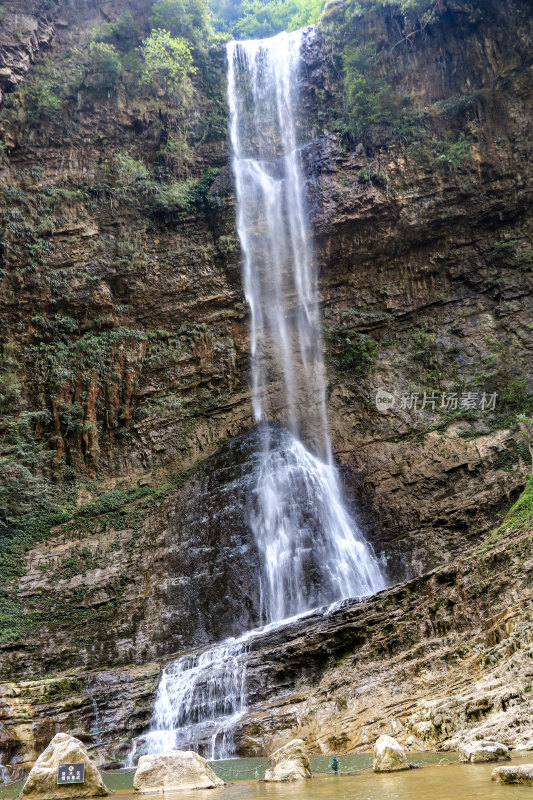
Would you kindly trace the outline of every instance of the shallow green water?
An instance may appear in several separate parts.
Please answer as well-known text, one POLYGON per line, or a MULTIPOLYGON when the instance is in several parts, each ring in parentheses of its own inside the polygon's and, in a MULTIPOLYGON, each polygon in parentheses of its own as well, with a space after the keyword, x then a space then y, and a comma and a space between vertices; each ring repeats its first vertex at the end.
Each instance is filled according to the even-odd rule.
MULTIPOLYGON (((418 753, 408 755, 409 762, 421 764, 421 769, 383 775, 374 774, 370 768, 373 757, 367 754, 343 756, 339 758, 342 770, 353 773, 336 776, 325 772, 331 757, 311 757, 311 763, 315 776, 312 780, 289 784, 268 784, 253 778, 257 766, 261 778, 266 764, 266 759, 239 759, 211 764, 223 778, 234 782, 220 789, 178 793, 173 795, 174 800, 316 800, 421 800, 519 800, 533 799, 533 787, 507 786, 494 783, 489 779, 495 764, 460 764, 451 760, 456 758, 455 754, 440 754, 418 753)), ((103 773, 106 785, 117 793, 117 800, 126 800, 132 797, 133 771, 103 773)), ((533 763, 533 754, 514 754, 513 763, 533 763)), ((23 786, 21 781, 9 787, 6 798, 14 798, 23 786)))
MULTIPOLYGON (((268 764, 266 758, 249 758, 210 762, 210 764, 218 775, 228 782, 243 781, 250 781, 264 778, 264 774, 268 764)), ((351 754, 338 756, 341 772, 345 773, 358 770, 365 770, 372 767, 372 754, 351 754)), ((115 791, 130 790, 133 785, 133 771, 103 772, 104 780, 107 786, 115 791)), ((435 764, 441 761, 455 761, 457 757, 454 753, 445 755, 433 753, 418 753, 409 755, 409 762, 416 764, 435 764)), ((312 772, 317 775, 324 774, 334 775, 328 767, 332 756, 310 756, 312 772)))

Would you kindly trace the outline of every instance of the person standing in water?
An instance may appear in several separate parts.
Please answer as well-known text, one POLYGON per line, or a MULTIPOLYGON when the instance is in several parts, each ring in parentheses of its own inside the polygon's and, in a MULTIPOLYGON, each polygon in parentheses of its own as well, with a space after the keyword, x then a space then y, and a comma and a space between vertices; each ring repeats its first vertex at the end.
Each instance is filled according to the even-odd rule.
POLYGON ((339 763, 336 755, 333 755, 333 756, 329 765, 328 768, 333 770, 334 774, 337 775, 339 774, 339 763))

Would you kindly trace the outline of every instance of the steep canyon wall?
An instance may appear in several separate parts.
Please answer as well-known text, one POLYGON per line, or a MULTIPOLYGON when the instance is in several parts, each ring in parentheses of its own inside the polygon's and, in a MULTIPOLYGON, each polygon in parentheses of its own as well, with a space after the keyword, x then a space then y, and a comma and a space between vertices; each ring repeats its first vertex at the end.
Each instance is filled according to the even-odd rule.
MULTIPOLYGON (((0 474, 8 524, 18 535, 5 543, 0 634, 2 680, 32 682, 4 685, 5 696, 28 698, 19 725, 5 727, 5 759, 31 760, 54 726, 82 719, 90 729, 92 682, 114 743, 145 725, 161 657, 239 631, 255 619, 254 554, 241 510, 254 440, 248 384, 248 324, 242 289, 225 113, 224 48, 219 42, 199 53, 193 105, 186 115, 163 95, 140 88, 126 69, 119 84, 103 89, 100 75, 78 61, 92 30, 131 11, 142 28, 150 15, 150 3, 21 4, 10 0, 2 18, 0 83, 4 94, 0 124, 3 245, 0 253, 2 462, 0 474), (52 103, 43 92, 59 81, 77 87, 52 103), (103 696, 116 680, 131 703, 113 704, 103 696), (69 671, 54 696, 52 673, 69 671), (196 597, 223 597, 215 610, 196 597)), ((393 581, 418 576, 478 545, 501 521, 531 472, 531 270, 532 14, 528 3, 464 2, 433 4, 433 16, 410 20, 399 6, 331 4, 304 57, 302 137, 323 310, 332 441, 350 495, 393 581), (380 414, 374 400, 379 388, 394 396, 394 409, 380 414), (481 409, 482 394, 496 396, 495 409, 481 409)), ((246 734, 265 744, 299 726, 265 710, 246 734)), ((323 672, 313 667, 305 679, 288 674, 285 687, 317 685, 323 672)), ((383 601, 391 617, 405 612, 394 588, 383 601)), ((441 602, 437 578, 422 583, 441 602)), ((344 618, 338 640, 349 639, 344 618)), ((353 734, 345 747, 365 744, 353 734)), ((471 627, 457 626, 457 642, 471 627)), ((380 660, 400 651, 383 648, 380 660)))

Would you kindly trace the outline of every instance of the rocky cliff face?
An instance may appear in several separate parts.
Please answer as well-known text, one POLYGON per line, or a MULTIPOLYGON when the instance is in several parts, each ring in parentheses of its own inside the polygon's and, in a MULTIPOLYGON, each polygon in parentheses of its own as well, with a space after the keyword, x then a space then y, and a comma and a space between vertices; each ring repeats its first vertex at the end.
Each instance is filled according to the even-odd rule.
POLYGON ((1 49, 0 62, 0 102, 5 92, 13 91, 25 77, 39 52, 48 47, 52 40, 55 32, 56 22, 55 4, 37 1, 28 3, 10 2, 2 4, 2 29, 0 35, 0 45, 1 49))
MULTIPOLYGON (((160 666, 152 660, 238 631, 255 619, 254 562, 248 557, 249 530, 232 510, 243 502, 236 475, 246 475, 249 437, 230 443, 253 427, 247 384, 248 337, 223 108, 224 51, 215 45, 209 52, 209 69, 198 75, 194 109, 185 123, 163 96, 148 96, 126 79, 111 91, 97 93, 90 73, 52 116, 33 106, 36 81, 49 81, 53 70, 73 70, 93 28, 131 8, 142 22, 151 4, 23 5, 12 1, 2 19, 2 175, 1 311, 3 332, 1 476, 7 523, 20 533, 5 541, 0 625, 5 716, 2 763, 30 761, 56 726, 95 728, 93 695, 116 753, 145 725, 160 666), (224 587, 229 601, 199 608, 193 597, 224 587), (168 144, 174 138, 188 154, 172 161, 168 144)), ((498 525, 530 473, 531 231, 531 10, 526 2, 512 0, 503 16, 497 2, 455 3, 448 0, 434 18, 408 23, 398 7, 366 8, 354 24, 351 5, 331 5, 318 34, 307 43, 303 92, 306 171, 323 306, 329 384, 328 403, 334 448, 349 492, 392 581, 419 575, 467 551, 498 525), (343 117, 349 82, 372 73, 376 82, 363 88, 379 105, 357 111, 376 120, 366 128, 343 117), (394 406, 382 414, 374 401, 380 388, 393 396, 394 406), (357 67, 372 42, 377 61, 357 67)), ((467 584, 483 568, 474 560, 439 571, 350 609, 312 630, 264 645, 275 679, 265 677, 258 659, 250 685, 261 709, 243 732, 243 752, 282 741, 287 730, 308 736, 316 748, 364 746, 376 733, 401 730, 429 744, 446 744, 464 724, 485 718, 465 689, 455 706, 423 705, 436 686, 432 658, 438 637, 452 637, 451 654, 438 656, 451 686, 468 662, 476 679, 494 666, 495 687, 509 664, 481 620, 489 608, 467 584), (361 660, 384 702, 366 718, 364 697, 348 702, 342 687, 359 676, 361 660), (397 716, 393 698, 406 681, 417 682, 397 716), (488 665, 475 660, 472 630, 486 641, 488 665), (309 668, 309 642, 321 643, 309 668), (315 714, 326 738, 310 721, 315 714)), ((516 600, 513 537, 491 552, 501 568, 502 621, 516 600)), ((485 707, 505 712, 510 701, 499 698, 485 707)), ((523 623, 504 639, 512 650, 523 623)))
MULTIPOLYGON (((313 157, 315 179, 311 196, 319 262, 323 275, 324 314, 334 355, 330 402, 335 447, 356 486, 356 491, 383 536, 394 540, 420 570, 459 552, 465 541, 490 530, 492 514, 514 493, 514 477, 500 467, 518 440, 501 417, 478 414, 458 421, 451 396, 455 391, 466 406, 464 392, 497 392, 500 412, 508 405, 508 388, 524 380, 530 369, 530 189, 523 177, 531 128, 530 59, 526 52, 532 24, 524 6, 514 6, 505 21, 493 3, 484 4, 476 11, 467 4, 448 4, 437 29, 413 35, 413 47, 398 57, 399 24, 392 8, 391 16, 359 18, 357 22, 385 52, 383 67, 413 119, 423 109, 424 135, 406 146, 392 139, 380 150, 384 132, 378 128, 371 144, 346 154, 335 137, 323 136, 313 157), (395 397, 394 411, 379 416, 372 400, 380 387, 395 397), (373 361, 368 337, 378 342, 372 370, 364 369, 364 356, 373 361), (508 53, 504 30, 513 30, 517 48, 508 53)), ((339 32, 348 12, 331 9, 324 28, 339 32)), ((509 459, 529 469, 526 448, 519 444, 523 457, 509 459)), ((327 80, 322 93, 332 92, 327 80)))
POLYGON ((531 683, 531 511, 529 495, 524 518, 507 523, 488 542, 470 551, 454 563, 382 593, 361 604, 344 608, 325 619, 300 624, 299 630, 285 630, 252 655, 249 672, 250 696, 257 704, 243 725, 241 746, 244 752, 270 752, 278 743, 298 734, 317 752, 343 752, 368 749, 380 734, 390 733, 414 750, 427 748, 454 749, 468 739, 495 737, 518 749, 530 749, 532 742, 530 687, 531 683))
POLYGON ((17 646, 5 645, 2 662, 2 678, 8 680, 16 675, 50 674, 57 670, 57 653, 61 653, 61 667, 94 667, 116 663, 144 663, 164 655, 225 638, 260 625, 259 571, 257 547, 246 520, 252 509, 259 443, 256 429, 231 441, 215 455, 205 460, 193 474, 181 476, 155 492, 143 487, 131 502, 93 516, 84 512, 54 531, 53 537, 32 548, 27 555, 18 591, 21 604, 17 629, 27 635, 17 646))
MULTIPOLYGON (((237 731, 240 752, 244 755, 264 754, 297 735, 305 738, 312 753, 367 750, 381 733, 393 734, 409 749, 453 749, 469 739, 495 737, 512 748, 531 749, 533 736, 531 724, 531 579, 532 481, 503 526, 484 542, 451 563, 359 603, 351 601, 329 614, 318 614, 251 640, 247 676, 250 710, 237 731)), ((18 775, 32 762, 59 727, 73 731, 96 746, 102 764, 115 765, 131 748, 131 737, 146 730, 162 664, 153 662, 140 666, 68 671, 49 677, 2 684, 2 750, 18 775)))

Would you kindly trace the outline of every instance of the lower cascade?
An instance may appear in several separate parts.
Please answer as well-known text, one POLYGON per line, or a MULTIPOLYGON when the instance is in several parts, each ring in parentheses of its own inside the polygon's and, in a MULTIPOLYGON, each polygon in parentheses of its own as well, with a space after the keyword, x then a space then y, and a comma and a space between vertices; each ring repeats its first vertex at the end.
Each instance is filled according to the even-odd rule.
POLYGON ((269 430, 269 449, 263 454, 257 479, 255 511, 250 522, 264 569, 260 579, 261 616, 264 623, 275 622, 342 599, 373 594, 382 587, 376 561, 344 503, 339 480, 335 466, 316 456, 288 431, 283 431, 274 446, 269 430))
POLYGON ((247 711, 246 662, 251 638, 311 610, 374 593, 385 587, 385 579, 371 550, 346 505, 337 469, 333 463, 327 423, 325 380, 316 273, 309 236, 305 184, 297 135, 298 90, 302 44, 316 33, 312 28, 267 39, 228 43, 228 98, 237 205, 237 227, 243 254, 243 283, 250 310, 252 391, 254 414, 261 431, 261 448, 253 508, 249 521, 262 566, 257 577, 262 628, 180 657, 165 667, 157 692, 150 731, 134 742, 129 762, 140 752, 156 753, 170 749, 192 749, 213 760, 234 755, 233 729, 247 711), (274 438, 271 420, 284 425, 274 438))
POLYGON ((183 750, 192 749, 211 759, 233 756, 233 727, 246 711, 246 688, 245 684, 247 640, 243 637, 237 640, 229 640, 199 653, 187 654, 175 660, 164 670, 158 687, 153 714, 152 729, 143 739, 143 751, 157 753, 172 749, 183 750))

